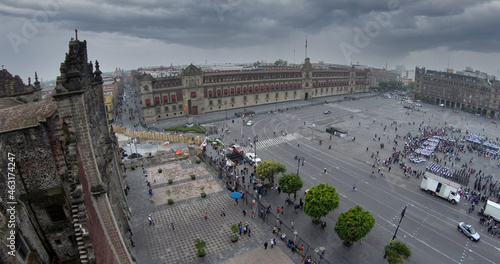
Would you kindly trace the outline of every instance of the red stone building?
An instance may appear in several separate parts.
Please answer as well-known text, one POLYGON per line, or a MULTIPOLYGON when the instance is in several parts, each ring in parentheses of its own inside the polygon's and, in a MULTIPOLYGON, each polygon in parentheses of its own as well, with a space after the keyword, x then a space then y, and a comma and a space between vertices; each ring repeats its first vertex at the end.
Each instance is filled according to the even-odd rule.
POLYGON ((308 57, 302 67, 264 67, 250 70, 205 72, 193 65, 188 66, 178 76, 157 78, 147 74, 136 75, 136 83, 139 87, 140 91, 142 110, 145 122, 150 123, 175 117, 187 115, 196 115, 216 111, 296 100, 307 100, 312 98, 369 92, 369 73, 365 70, 356 69, 349 67, 341 68, 315 69, 311 64, 308 57))

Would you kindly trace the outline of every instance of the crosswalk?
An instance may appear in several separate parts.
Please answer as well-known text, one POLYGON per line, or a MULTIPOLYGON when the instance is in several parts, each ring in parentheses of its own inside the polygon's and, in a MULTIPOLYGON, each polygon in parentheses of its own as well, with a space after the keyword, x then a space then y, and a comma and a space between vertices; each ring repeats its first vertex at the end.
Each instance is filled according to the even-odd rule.
MULTIPOLYGON (((258 141, 256 144, 257 150, 265 149, 266 148, 277 145, 287 143, 285 142, 290 142, 290 141, 302 138, 303 136, 297 133, 291 133, 293 134, 288 134, 285 136, 278 136, 274 138, 267 139, 262 141, 258 141)), ((254 152, 254 149, 248 145, 248 146, 243 147, 245 153, 250 152, 254 152)))

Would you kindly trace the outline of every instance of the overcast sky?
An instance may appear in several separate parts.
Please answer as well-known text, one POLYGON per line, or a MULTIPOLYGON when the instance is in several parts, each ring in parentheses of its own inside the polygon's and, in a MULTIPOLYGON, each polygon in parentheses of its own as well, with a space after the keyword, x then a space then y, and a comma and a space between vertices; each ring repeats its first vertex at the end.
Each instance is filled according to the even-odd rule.
POLYGON ((118 67, 126 69, 158 65, 200 64, 253 62, 260 60, 271 62, 280 59, 298 63, 302 62, 305 56, 305 39, 307 34, 307 54, 313 62, 321 61, 340 64, 358 63, 375 67, 394 69, 396 65, 404 64, 408 69, 424 65, 427 69, 444 70, 449 66, 455 70, 462 70, 467 66, 499 76, 500 49, 500 1, 474 0, 174 0, 1 0, 0 5, 0 48, 1 52, 0 63, 13 74, 20 75, 25 82, 36 71, 43 80, 55 79, 59 74, 59 67, 68 49, 68 41, 75 36, 74 29, 78 29, 78 40, 87 40, 89 60, 98 60, 102 71, 111 71, 118 67))

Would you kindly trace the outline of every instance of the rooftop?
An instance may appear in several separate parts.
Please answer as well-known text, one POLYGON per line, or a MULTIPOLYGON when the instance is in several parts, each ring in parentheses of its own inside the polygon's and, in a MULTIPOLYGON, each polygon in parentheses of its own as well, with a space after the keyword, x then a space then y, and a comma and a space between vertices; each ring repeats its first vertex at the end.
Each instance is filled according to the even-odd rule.
POLYGON ((0 109, 8 108, 13 106, 17 106, 18 105, 23 104, 23 103, 16 100, 12 98, 0 98, 0 109))
POLYGON ((51 98, 37 102, 17 105, 6 108, 0 110, 0 133, 4 133, 9 131, 14 130, 36 126, 41 122, 43 122, 57 110, 57 106, 54 100, 51 98))

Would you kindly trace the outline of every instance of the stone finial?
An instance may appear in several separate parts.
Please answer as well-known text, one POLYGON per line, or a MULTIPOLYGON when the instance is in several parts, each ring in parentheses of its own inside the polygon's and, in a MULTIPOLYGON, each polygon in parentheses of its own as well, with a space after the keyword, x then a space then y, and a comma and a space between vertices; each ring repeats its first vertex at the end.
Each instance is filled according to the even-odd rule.
POLYGON ((40 82, 38 80, 37 72, 35 72, 35 83, 34 81, 35 88, 40 89, 40 82))
POLYGON ((102 73, 99 68, 99 63, 96 59, 95 67, 96 69, 94 73, 95 74, 94 81, 100 83, 102 83, 102 77, 101 75, 102 73))
POLYGON ((32 78, 28 77, 28 86, 32 85, 31 84, 31 79, 32 78))
POLYGON ((78 40, 78 31, 79 30, 75 29, 75 40, 78 40))

